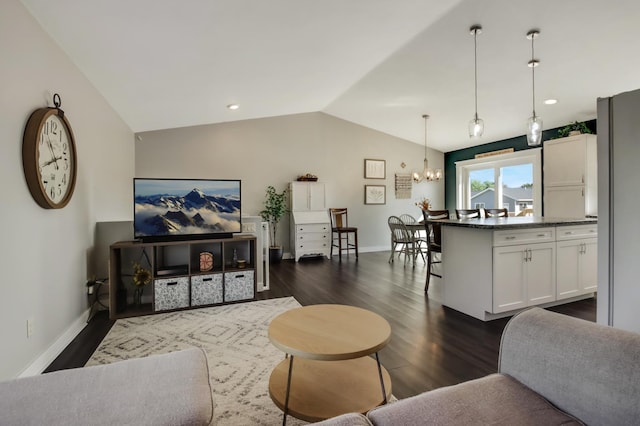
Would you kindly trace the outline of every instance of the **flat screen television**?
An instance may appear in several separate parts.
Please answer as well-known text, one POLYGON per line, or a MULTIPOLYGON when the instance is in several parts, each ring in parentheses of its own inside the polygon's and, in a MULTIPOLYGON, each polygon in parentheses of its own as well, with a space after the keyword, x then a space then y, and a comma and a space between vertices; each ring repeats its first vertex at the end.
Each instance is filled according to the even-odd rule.
POLYGON ((134 238, 146 241, 160 241, 217 238, 231 237, 233 233, 241 232, 241 180, 205 179, 134 178, 133 183, 134 205, 134 238))

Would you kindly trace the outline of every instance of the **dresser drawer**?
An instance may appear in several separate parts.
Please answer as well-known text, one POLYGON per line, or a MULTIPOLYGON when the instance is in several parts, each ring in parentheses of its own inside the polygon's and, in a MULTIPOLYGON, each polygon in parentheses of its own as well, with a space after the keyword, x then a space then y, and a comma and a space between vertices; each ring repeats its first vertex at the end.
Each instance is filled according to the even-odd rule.
POLYGON ((245 270, 247 271, 230 272, 224 273, 224 302, 253 299, 255 297, 254 286, 254 270, 245 270))
POLYGON ((297 243, 307 242, 328 241, 330 240, 330 233, 301 233, 296 234, 296 239, 297 243))
POLYGON ((158 279, 154 281, 154 307, 155 311, 169 310, 172 309, 184 308, 189 306, 189 277, 172 277, 174 278, 158 279))
POLYGON ((524 230, 516 230, 510 231, 506 230, 502 231, 495 231, 493 237, 493 247, 535 243, 550 242, 555 241, 555 227, 539 227, 541 228, 536 228, 524 230))
POLYGON ((212 274, 193 276, 191 278, 191 306, 197 306, 221 303, 223 302, 223 275, 219 273, 220 274, 212 274))
POLYGON ((308 252, 311 250, 315 250, 322 251, 326 249, 330 248, 330 242, 327 240, 312 240, 310 241, 298 241, 296 245, 296 249, 302 251, 308 252))
POLYGON ((556 229, 557 241, 565 240, 581 239, 586 238, 597 237, 597 225, 581 225, 577 226, 558 226, 556 229))
POLYGON ((297 224, 296 229, 297 233, 327 233, 331 231, 331 228, 329 224, 297 224))

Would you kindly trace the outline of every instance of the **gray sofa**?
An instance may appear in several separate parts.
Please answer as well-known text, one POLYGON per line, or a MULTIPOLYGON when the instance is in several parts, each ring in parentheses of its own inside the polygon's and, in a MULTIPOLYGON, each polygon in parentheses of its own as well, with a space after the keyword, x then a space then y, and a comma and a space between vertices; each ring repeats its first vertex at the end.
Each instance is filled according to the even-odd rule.
POLYGON ((640 425, 640 335, 600 325, 533 307, 517 315, 509 321, 503 333, 499 357, 498 373, 456 385, 438 389, 373 409, 365 416, 358 414, 346 414, 317 424, 325 426, 370 425, 378 426, 387 425, 564 425, 577 424, 600 425, 640 425))
POLYGON ((16 379, 0 383, 0 425, 65 425, 106 425, 157 425, 208 425, 213 423, 213 397, 205 353, 201 349, 192 348, 182 351, 123 361, 111 364, 60 371, 36 376, 16 379))

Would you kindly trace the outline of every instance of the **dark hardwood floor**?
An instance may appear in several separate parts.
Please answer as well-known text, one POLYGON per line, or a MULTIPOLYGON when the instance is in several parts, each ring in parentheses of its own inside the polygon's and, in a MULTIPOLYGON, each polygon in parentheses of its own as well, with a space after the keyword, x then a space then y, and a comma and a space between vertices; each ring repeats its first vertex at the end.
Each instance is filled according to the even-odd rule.
MULTIPOLYGON (((419 262, 414 269, 400 259, 391 264, 387 263, 389 252, 361 253, 358 262, 353 255, 343 256, 343 260, 316 258, 303 259, 299 262, 285 261, 271 266, 270 290, 258 294, 258 299, 293 296, 303 305, 326 303, 348 304, 372 310, 386 318, 392 326, 392 340, 380 353, 380 359, 391 375, 394 395, 401 399, 428 390, 480 377, 496 371, 500 338, 508 318, 483 322, 443 306, 440 302, 442 287, 439 278, 433 278, 428 296, 424 294, 425 265, 419 262)), ((97 314, 83 331, 49 367, 47 371, 83 366, 113 323, 104 311, 97 314)), ((595 322, 596 312, 595 298, 551 308, 551 310, 595 322)))

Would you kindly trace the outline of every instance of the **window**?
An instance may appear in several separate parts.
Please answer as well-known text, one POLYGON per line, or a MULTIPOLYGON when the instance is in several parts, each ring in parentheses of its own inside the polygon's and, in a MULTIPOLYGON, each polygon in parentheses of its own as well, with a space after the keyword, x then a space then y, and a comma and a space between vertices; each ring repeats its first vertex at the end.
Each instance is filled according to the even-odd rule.
POLYGON ((475 203, 474 206, 474 208, 479 209, 484 209, 485 207, 485 203, 475 203))
POLYGON ((488 208, 507 208, 510 216, 525 215, 531 215, 541 211, 541 148, 536 148, 511 153, 456 162, 456 208, 468 208, 482 204, 488 208))

